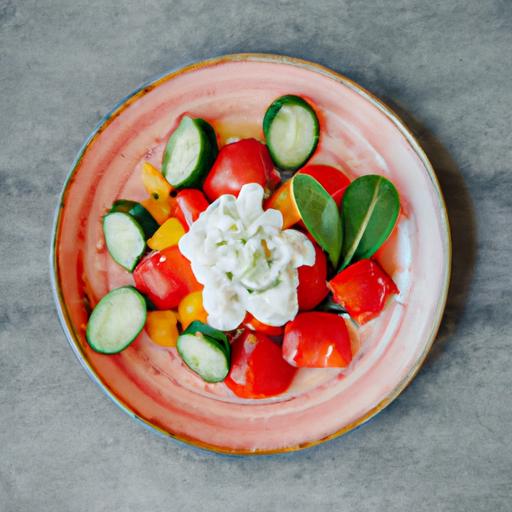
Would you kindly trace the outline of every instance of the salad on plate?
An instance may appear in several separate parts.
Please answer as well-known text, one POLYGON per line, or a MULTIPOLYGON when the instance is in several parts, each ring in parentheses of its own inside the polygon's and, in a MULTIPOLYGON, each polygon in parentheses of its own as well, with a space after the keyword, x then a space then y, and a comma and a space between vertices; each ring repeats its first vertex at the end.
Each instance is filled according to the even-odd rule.
POLYGON ((321 139, 320 126, 314 105, 309 99, 289 94, 272 101, 263 118, 264 142, 252 138, 233 139, 220 148, 214 128, 206 120, 183 114, 166 145, 160 169, 145 161, 140 182, 148 197, 140 202, 123 197, 115 201, 103 217, 103 238, 111 259, 133 276, 133 284, 112 289, 95 306, 86 325, 86 339, 93 350, 103 354, 117 354, 131 345, 144 329, 154 344, 180 355, 184 366, 207 383, 225 387, 241 399, 261 399, 285 393, 302 368, 337 368, 345 372, 355 361, 358 342, 358 327, 377 317, 391 298, 400 292, 375 256, 391 234, 400 215, 400 200, 395 186, 382 175, 364 175, 352 180, 344 169, 311 162, 321 139))

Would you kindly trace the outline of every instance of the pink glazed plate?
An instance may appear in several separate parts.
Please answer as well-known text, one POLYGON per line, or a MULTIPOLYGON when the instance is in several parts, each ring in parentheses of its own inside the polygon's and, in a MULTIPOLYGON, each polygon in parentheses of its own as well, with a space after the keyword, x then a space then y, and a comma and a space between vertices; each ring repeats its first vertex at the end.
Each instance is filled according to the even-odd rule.
POLYGON ((64 188, 55 221, 51 260, 53 288, 59 316, 70 345, 89 375, 120 408, 152 430, 201 448, 232 454, 254 454, 284 452, 309 447, 347 432, 369 420, 399 395, 420 368, 436 336, 445 305, 450 272, 451 249, 446 211, 434 171, 416 140, 395 113, 368 92, 340 74, 310 62, 275 55, 241 54, 210 59, 162 76, 122 100, 89 137, 77 157, 64 188), (104 247, 100 219, 114 200, 121 197, 137 200, 145 198, 140 179, 140 166, 145 159, 159 166, 164 144, 182 113, 207 119, 214 127, 222 143, 233 137, 253 137, 263 140, 262 119, 268 105, 284 93, 303 96, 315 105, 321 124, 321 140, 311 162, 340 166, 353 178, 365 174, 381 174, 393 181, 401 195, 402 213, 395 232, 378 254, 379 261, 397 284, 401 293, 387 306, 383 314, 360 329, 358 354, 346 373, 335 369, 302 369, 285 395, 263 400, 245 400, 234 397, 224 384, 207 384, 185 368, 174 350, 155 346, 143 332, 131 346, 120 354, 109 356, 92 352, 85 339, 85 329, 90 309, 110 289, 133 282, 131 275, 112 262, 104 247))

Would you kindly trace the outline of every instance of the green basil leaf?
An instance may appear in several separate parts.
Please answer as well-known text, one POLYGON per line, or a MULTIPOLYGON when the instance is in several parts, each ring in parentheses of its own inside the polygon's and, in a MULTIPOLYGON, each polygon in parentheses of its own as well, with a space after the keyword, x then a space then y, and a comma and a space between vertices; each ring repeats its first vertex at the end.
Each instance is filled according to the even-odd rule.
POLYGON ((230 344, 227 337, 225 333, 210 326, 199 321, 193 321, 182 334, 195 334, 198 332, 206 336, 218 344, 220 347, 226 354, 229 360, 231 351, 230 344))
POLYGON ((400 204, 398 192, 392 183, 384 177, 376 175, 365 175, 352 182, 344 193, 342 207, 342 215, 344 227, 343 261, 340 268, 344 268, 353 261, 371 257, 387 239, 393 229, 399 214, 400 204))
POLYGON ((336 267, 340 256, 342 243, 342 229, 341 220, 337 205, 333 199, 325 189, 317 180, 310 176, 305 174, 297 174, 293 177, 292 190, 294 200, 301 217, 306 227, 315 240, 327 253, 334 267, 336 267))

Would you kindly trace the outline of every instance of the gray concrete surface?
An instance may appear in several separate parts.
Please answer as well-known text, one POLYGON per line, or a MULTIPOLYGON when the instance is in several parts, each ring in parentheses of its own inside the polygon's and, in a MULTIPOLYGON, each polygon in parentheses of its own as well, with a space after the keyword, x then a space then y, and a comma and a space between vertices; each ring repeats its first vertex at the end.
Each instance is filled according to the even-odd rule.
POLYGON ((43 511, 61 512, 202 510, 209 511, 416 511, 499 512, 512 510, 511 390, 512 336, 511 292, 512 144, 510 117, 512 109, 512 2, 505 0, 289 1, 212 1, 0 0, 0 470, 0 512, 43 511), (85 136, 112 105, 146 79, 185 62, 237 51, 264 51, 288 54, 320 62, 351 77, 396 107, 419 136, 437 170, 447 198, 454 235, 454 278, 441 334, 425 367, 405 393, 373 422, 345 437, 298 454, 260 458, 228 458, 197 451, 156 437, 130 420, 103 396, 76 361, 58 324, 49 287, 48 260, 51 221, 57 198, 69 167, 85 136))

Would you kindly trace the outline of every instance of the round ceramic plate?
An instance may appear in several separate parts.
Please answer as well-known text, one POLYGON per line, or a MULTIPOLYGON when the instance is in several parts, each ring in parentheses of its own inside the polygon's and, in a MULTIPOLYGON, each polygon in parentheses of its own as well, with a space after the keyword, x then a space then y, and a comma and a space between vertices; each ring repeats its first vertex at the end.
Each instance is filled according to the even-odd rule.
POLYGON ((71 347, 90 376, 119 407, 151 429, 194 445, 220 452, 243 454, 282 452, 303 448, 340 435, 364 423, 397 397, 418 371, 435 337, 445 305, 450 271, 450 246, 448 222, 442 197, 433 169, 411 133, 388 107, 352 81, 317 64, 280 56, 241 54, 208 60, 168 74, 140 88, 116 106, 84 144, 67 179, 56 216, 52 252, 52 278, 58 312, 71 347), (133 282, 131 275, 112 262, 105 249, 100 222, 103 214, 116 198, 144 199, 139 168, 146 159, 160 167, 164 144, 183 112, 209 120, 223 143, 233 137, 255 137, 263 141, 262 119, 268 105, 277 97, 289 93, 303 96, 315 105, 321 124, 321 139, 311 162, 341 166, 351 178, 364 174, 382 174, 394 182, 401 196, 402 214, 393 235, 379 252, 377 257, 401 290, 380 316, 359 330, 360 343, 354 361, 346 373, 333 369, 302 369, 286 394, 266 400, 241 400, 233 396, 224 384, 208 385, 186 369, 174 349, 164 349, 152 344, 144 331, 130 347, 118 355, 108 356, 92 352, 85 339, 85 328, 91 307, 110 289, 133 282))

